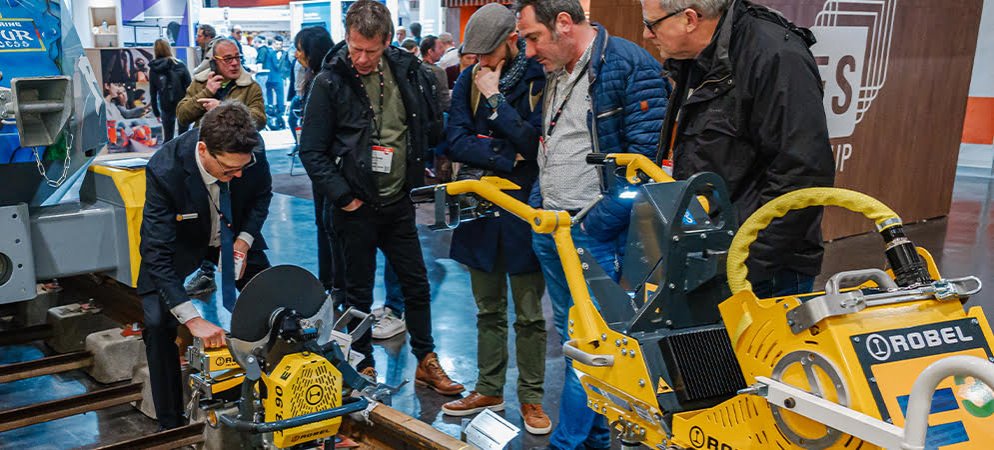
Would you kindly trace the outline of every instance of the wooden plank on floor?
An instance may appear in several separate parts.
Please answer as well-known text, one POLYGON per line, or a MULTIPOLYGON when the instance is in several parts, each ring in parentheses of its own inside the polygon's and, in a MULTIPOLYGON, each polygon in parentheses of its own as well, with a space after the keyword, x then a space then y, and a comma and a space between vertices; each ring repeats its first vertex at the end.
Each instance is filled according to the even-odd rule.
POLYGON ((369 413, 369 418, 372 424, 353 420, 347 416, 343 422, 342 433, 351 438, 361 445, 363 449, 391 448, 396 449, 460 450, 473 448, 470 445, 434 428, 429 424, 425 423, 388 406, 379 404, 369 413))
POLYGON ((204 427, 204 423, 194 423, 185 426, 168 430, 118 443, 97 448, 96 450, 167 450, 196 444, 204 441, 203 433, 204 427))

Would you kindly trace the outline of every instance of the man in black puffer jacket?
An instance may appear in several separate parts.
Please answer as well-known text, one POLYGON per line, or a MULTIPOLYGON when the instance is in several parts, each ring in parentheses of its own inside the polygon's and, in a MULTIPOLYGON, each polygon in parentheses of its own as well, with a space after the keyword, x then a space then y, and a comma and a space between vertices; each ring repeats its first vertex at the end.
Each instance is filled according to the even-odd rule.
MULTIPOLYGON (((423 158, 428 148, 437 143, 441 127, 434 76, 412 55, 388 45, 393 31, 389 12, 383 4, 372 0, 360 0, 349 8, 346 18, 347 38, 328 53, 320 73, 313 81, 305 111, 300 143, 300 157, 316 189, 324 195, 334 229, 346 261, 346 304, 367 313, 371 310, 377 248, 382 250, 388 261, 396 270, 405 301, 405 321, 411 336, 411 348, 419 362, 415 381, 447 396, 463 392, 463 386, 452 381, 440 366, 431 334, 430 294, 425 265, 415 223, 414 207, 408 195, 411 189, 423 184, 423 158)), ((365 375, 375 378, 371 339, 368 331, 353 343, 354 349, 366 356, 356 367, 365 375)))
MULTIPOLYGON (((658 160, 673 158, 674 178, 683 179, 702 171, 716 172, 726 181, 740 224, 765 203, 781 195, 801 188, 833 186, 835 170, 822 100, 823 86, 810 46, 815 42, 809 30, 797 27, 776 12, 744 0, 643 0, 644 37, 653 40, 663 56, 669 58, 665 67, 676 82, 660 141, 658 160)), ((755 293, 761 298, 809 292, 822 263, 821 208, 809 208, 773 222, 751 247, 748 269, 755 293)))

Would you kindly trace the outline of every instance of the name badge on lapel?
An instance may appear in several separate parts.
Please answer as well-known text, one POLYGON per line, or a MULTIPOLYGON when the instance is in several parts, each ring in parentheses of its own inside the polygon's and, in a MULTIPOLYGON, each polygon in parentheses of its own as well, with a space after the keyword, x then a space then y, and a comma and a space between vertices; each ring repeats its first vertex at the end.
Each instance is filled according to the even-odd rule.
POLYGON ((187 213, 185 214, 177 214, 176 216, 176 220, 177 222, 181 222, 185 220, 193 220, 199 218, 199 214, 197 213, 187 213))

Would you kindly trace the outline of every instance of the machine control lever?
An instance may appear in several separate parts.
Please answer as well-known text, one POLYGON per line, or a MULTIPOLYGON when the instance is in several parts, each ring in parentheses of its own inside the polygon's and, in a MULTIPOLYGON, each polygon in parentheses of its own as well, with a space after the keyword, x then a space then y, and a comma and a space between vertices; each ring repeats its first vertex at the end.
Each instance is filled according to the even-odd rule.
POLYGON ((614 355, 601 355, 591 354, 583 351, 576 346, 576 339, 570 340, 563 344, 563 351, 564 355, 584 365, 595 367, 610 367, 614 365, 614 355))
POLYGON ((595 200, 579 211, 576 215, 571 218, 571 225, 576 226, 580 224, 584 219, 587 214, 604 198, 602 194, 598 194, 595 200))

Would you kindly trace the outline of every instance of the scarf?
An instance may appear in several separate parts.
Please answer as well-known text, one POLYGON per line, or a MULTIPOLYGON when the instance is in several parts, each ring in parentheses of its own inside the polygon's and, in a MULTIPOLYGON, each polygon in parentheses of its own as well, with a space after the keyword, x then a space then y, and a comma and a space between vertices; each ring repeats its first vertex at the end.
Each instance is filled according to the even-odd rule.
POLYGON ((510 68, 503 73, 499 81, 499 88, 500 92, 505 94, 519 82, 523 76, 527 68, 526 47, 526 42, 522 39, 517 40, 518 54, 512 62, 510 68))

